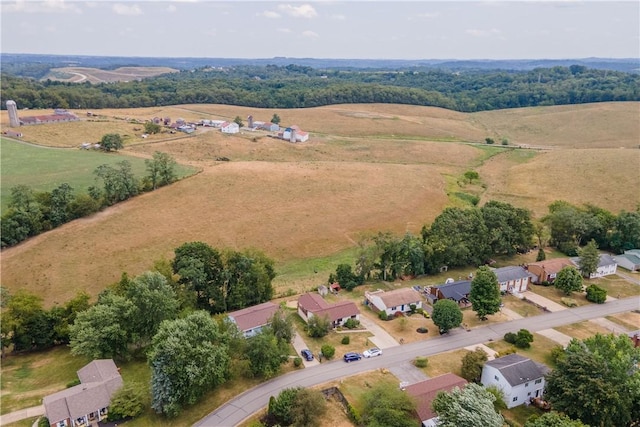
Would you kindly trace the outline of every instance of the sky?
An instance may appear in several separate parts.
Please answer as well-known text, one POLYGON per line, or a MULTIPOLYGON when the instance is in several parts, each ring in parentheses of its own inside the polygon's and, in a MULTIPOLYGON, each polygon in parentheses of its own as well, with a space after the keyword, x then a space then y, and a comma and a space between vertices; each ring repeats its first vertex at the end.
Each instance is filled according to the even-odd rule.
POLYGON ((114 56, 234 58, 270 58, 274 57, 358 59, 569 59, 593 57, 610 58, 640 58, 640 1, 525 1, 519 0, 497 1, 357 1, 215 1, 193 0, 167 1, 97 0, 89 1, 51 0, 0 0, 1 53, 114 56))

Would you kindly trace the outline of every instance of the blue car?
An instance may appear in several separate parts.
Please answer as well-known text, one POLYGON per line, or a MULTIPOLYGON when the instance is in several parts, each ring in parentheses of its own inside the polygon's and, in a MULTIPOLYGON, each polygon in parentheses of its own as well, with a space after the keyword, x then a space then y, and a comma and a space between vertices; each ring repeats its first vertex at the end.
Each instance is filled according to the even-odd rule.
POLYGON ((350 353, 346 353, 343 358, 344 358, 344 361, 348 363, 352 361, 357 361, 361 359, 361 355, 359 353, 351 352, 350 353))
POLYGON ((310 361, 314 359, 314 357, 312 353, 309 349, 304 349, 301 351, 301 355, 308 361, 310 361))

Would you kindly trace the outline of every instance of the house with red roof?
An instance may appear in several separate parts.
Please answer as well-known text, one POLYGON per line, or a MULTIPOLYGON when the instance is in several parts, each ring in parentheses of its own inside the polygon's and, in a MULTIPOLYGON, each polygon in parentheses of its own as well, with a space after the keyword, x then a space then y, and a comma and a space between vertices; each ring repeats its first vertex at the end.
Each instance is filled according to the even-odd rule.
POLYGON ((278 309, 277 305, 271 302, 267 302, 228 313, 228 319, 236 325, 246 338, 252 337, 261 331, 263 327, 269 325, 271 320, 278 309))
POLYGON ((333 304, 327 303, 321 295, 314 293, 307 293, 300 296, 297 303, 297 311, 301 318, 306 322, 311 318, 315 316, 322 317, 327 317, 331 323, 333 328, 343 325, 349 319, 359 320, 360 312, 355 303, 351 301, 341 301, 333 304))
POLYGON ((569 258, 558 258, 552 259, 528 264, 526 268, 533 275, 532 282, 536 284, 542 284, 543 282, 547 282, 551 283, 555 280, 557 273, 565 267, 574 265, 569 258))
POLYGON ((423 427, 433 427, 437 426, 437 414, 431 409, 431 405, 436 396, 440 392, 449 392, 456 387, 462 388, 467 384, 466 380, 452 373, 448 373, 443 375, 410 385, 404 388, 405 392, 414 398, 416 402, 416 410, 423 427))

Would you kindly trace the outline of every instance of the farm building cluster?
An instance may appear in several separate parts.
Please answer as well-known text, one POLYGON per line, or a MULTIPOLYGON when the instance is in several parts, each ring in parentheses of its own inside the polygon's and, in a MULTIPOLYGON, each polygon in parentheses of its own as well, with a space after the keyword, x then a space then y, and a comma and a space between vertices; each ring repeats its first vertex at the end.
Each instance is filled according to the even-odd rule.
MULTIPOLYGON (((80 119, 75 114, 64 109, 58 108, 54 109, 53 114, 20 117, 18 113, 17 104, 12 100, 8 100, 6 103, 7 110, 9 115, 9 127, 16 127, 33 125, 55 123, 77 121, 80 119)), ((21 134, 14 132, 8 136, 21 136, 21 134)))

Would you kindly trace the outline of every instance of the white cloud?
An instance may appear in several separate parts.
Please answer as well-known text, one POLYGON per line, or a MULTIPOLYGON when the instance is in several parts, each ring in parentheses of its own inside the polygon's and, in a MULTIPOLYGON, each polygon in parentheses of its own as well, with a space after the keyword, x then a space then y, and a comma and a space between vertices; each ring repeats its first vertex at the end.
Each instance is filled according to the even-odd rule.
POLYGON ((279 18, 282 16, 278 13, 273 11, 265 11, 261 13, 258 15, 264 16, 264 17, 273 19, 275 18, 279 18))
POLYGON ((131 6, 119 3, 117 3, 112 8, 115 13, 119 15, 135 16, 140 15, 143 13, 141 9, 138 5, 131 5, 131 6))
POLYGON ((309 4, 305 4, 298 6, 294 6, 289 4, 283 5, 278 5, 278 9, 284 13, 294 17, 313 18, 317 16, 317 12, 313 6, 309 4))
POLYGON ((320 35, 315 32, 308 30, 303 32, 302 33, 303 36, 308 38, 315 39, 319 37, 319 36, 320 35))
POLYGON ((20 12, 25 13, 54 13, 67 12, 82 13, 81 9, 74 3, 70 2, 66 2, 63 0, 48 0, 35 2, 24 0, 17 0, 12 3, 6 3, 5 1, 1 1, 2 5, 2 13, 20 12))
POLYGON ((485 37, 502 34, 501 33, 501 31, 495 28, 493 28, 488 30, 474 29, 467 29, 465 32, 475 37, 485 37))

